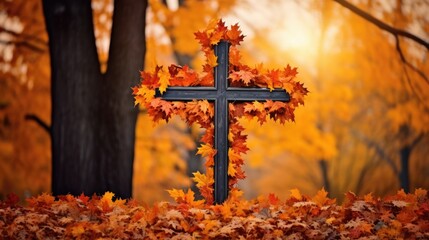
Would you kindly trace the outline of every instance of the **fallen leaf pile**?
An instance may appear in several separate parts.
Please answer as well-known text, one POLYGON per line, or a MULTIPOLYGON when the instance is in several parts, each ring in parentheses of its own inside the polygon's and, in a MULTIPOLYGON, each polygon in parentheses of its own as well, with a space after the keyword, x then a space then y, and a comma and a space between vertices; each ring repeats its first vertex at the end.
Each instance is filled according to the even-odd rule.
POLYGON ((251 200, 241 199, 242 192, 234 189, 225 203, 221 205, 207 205, 204 200, 194 200, 193 191, 171 190, 170 195, 175 199, 175 203, 161 202, 150 206, 139 204, 133 200, 113 200, 114 193, 107 192, 102 196, 87 197, 83 195, 76 197, 69 195, 56 197, 46 194, 27 199, 27 206, 18 205, 19 198, 12 194, 4 201, 0 202, 0 239, 91 239, 104 238, 129 239, 333 239, 429 239, 429 210, 428 191, 419 188, 412 194, 407 194, 402 191, 382 199, 374 197, 370 194, 360 197, 352 193, 347 193, 343 205, 338 205, 335 199, 327 198, 327 192, 320 190, 313 198, 302 194, 296 189, 292 189, 289 198, 283 201, 272 194, 251 200))

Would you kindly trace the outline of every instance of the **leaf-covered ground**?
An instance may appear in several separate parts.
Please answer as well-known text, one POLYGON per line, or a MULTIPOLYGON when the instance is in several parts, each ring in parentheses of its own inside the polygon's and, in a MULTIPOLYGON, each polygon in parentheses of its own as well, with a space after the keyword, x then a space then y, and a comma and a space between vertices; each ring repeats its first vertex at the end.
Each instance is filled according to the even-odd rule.
POLYGON ((191 191, 185 192, 178 190, 169 191, 176 203, 161 202, 151 206, 139 204, 135 201, 113 200, 113 193, 108 192, 100 197, 88 197, 83 195, 76 197, 68 195, 55 198, 47 194, 28 199, 25 207, 17 204, 18 200, 14 195, 10 195, 6 200, 0 203, 0 239, 87 239, 106 238, 131 239, 298 239, 429 239, 429 204, 427 190, 418 189, 412 194, 406 194, 401 190, 395 195, 381 199, 369 195, 359 197, 352 193, 347 193, 344 204, 338 205, 335 200, 327 198, 327 194, 323 189, 313 197, 304 196, 295 188, 288 199, 282 201, 272 194, 248 201, 241 198, 241 192, 237 190, 231 191, 230 198, 222 205, 205 205, 204 201, 195 201, 191 191))

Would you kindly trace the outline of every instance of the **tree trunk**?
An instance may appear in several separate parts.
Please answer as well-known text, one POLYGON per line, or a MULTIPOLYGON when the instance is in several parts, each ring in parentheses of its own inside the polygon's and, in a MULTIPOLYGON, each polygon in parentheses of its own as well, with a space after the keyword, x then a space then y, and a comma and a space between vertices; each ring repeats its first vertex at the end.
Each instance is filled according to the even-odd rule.
POLYGON ((323 185, 325 189, 328 193, 328 196, 331 195, 330 180, 329 182, 328 173, 328 163, 325 159, 321 159, 320 161, 319 159, 319 165, 322 175, 323 185))
POLYGON ((103 160, 101 169, 104 173, 106 188, 116 194, 127 198, 131 197, 132 189, 132 179, 135 141, 135 128, 138 111, 138 107, 134 107, 134 101, 131 92, 131 87, 137 85, 139 81, 139 71, 144 69, 144 58, 146 49, 145 40, 145 24, 147 1, 121 0, 114 2, 114 10, 111 41, 109 52, 108 66, 104 81, 101 85, 103 94, 100 98, 101 119, 100 123, 103 128, 100 132, 101 136, 100 140, 105 140, 104 144, 100 147, 101 152, 99 153, 103 160))
POLYGON ((79 0, 75 1, 60 1, 44 0, 43 5, 45 18, 49 39, 51 63, 52 135, 52 190, 54 194, 62 194, 83 192, 87 195, 97 191, 98 180, 100 176, 96 175, 97 163, 96 149, 97 145, 97 102, 94 91, 101 79, 92 21, 92 12, 90 1, 79 0))
POLYGON ((409 159, 411 154, 411 150, 412 150, 410 146, 405 146, 401 148, 400 153, 400 159, 401 169, 399 175, 400 185, 403 190, 407 193, 411 192, 410 191, 409 168, 409 159))
POLYGON ((43 0, 43 7, 48 34, 51 61, 52 137, 52 190, 55 195, 71 193, 76 195, 82 193, 89 195, 94 193, 101 194, 107 191, 113 191, 121 198, 130 198, 132 193, 132 169, 134 154, 134 132, 137 110, 133 108, 133 103, 130 88, 138 82, 138 71, 142 69, 145 50, 145 19, 146 1, 115 1, 111 45, 109 56, 108 69, 105 75, 101 74, 95 41, 92 17, 91 1, 83 0, 71 0, 67 1, 43 0))

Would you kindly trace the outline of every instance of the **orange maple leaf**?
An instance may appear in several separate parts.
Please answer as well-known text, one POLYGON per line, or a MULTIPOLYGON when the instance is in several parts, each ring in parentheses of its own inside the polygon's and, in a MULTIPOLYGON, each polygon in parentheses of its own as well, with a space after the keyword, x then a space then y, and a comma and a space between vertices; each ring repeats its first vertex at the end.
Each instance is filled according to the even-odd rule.
POLYGON ((205 134, 202 136, 201 141, 207 144, 212 145, 214 144, 214 127, 212 126, 209 128, 207 128, 205 134))
POLYGON ((323 187, 321 191, 320 189, 317 194, 312 198, 312 202, 313 200, 317 205, 322 206, 329 200, 328 196, 327 198, 328 192, 325 191, 323 187))
POLYGON ((288 63, 286 68, 284 68, 283 73, 285 77, 287 77, 294 78, 298 73, 297 69, 296 67, 292 68, 291 67, 288 63))
POLYGON ((247 135, 235 134, 236 135, 231 134, 232 136, 232 141, 230 141, 231 148, 236 152, 239 153, 246 153, 249 149, 246 145, 246 143, 247 135))
POLYGON ((189 68, 190 67, 186 65, 179 69, 178 70, 178 71, 174 78, 170 80, 170 84, 173 86, 191 86, 196 85, 196 84, 199 80, 198 74, 196 72, 189 68))
POLYGON ((203 101, 198 101, 198 102, 201 112, 205 113, 203 114, 208 114, 208 116, 213 117, 214 115, 214 109, 212 105, 213 104, 211 104, 206 100, 201 100, 203 101))
POLYGON ((35 206, 48 206, 52 204, 55 200, 56 199, 52 196, 46 193, 42 193, 42 194, 36 197, 34 197, 26 199, 30 206, 34 207, 35 206))
POLYGON ((203 229, 202 233, 205 234, 207 234, 217 228, 221 225, 221 222, 218 220, 214 220, 206 219, 205 221, 204 219, 202 223, 204 227, 201 229, 203 229))
POLYGON ((224 36, 224 32, 220 31, 214 31, 210 36, 210 43, 211 45, 215 45, 218 44, 223 37, 224 36))
POLYGON ((240 81, 241 80, 247 87, 251 82, 252 80, 255 76, 252 72, 244 70, 240 70, 238 71, 237 71, 230 73, 229 78, 234 82, 240 81))
POLYGON ((228 200, 232 202, 236 202, 240 201, 244 193, 244 192, 238 189, 234 188, 232 189, 231 189, 228 196, 228 200))
POLYGON ((233 45, 239 45, 242 40, 243 42, 244 37, 245 36, 240 33, 242 33, 239 27, 238 23, 236 24, 231 26, 231 29, 227 31, 226 36, 226 37, 230 42, 233 45))
POLYGON ((200 45, 205 46, 210 46, 210 40, 208 35, 206 31, 202 31, 202 32, 199 31, 194 33, 195 37, 195 39, 197 39, 199 41, 200 45))
POLYGON ((229 52, 229 60, 230 64, 234 65, 235 66, 239 66, 241 65, 240 61, 241 57, 239 50, 236 47, 232 46, 231 45, 229 52))
POLYGON ((172 103, 168 101, 161 101, 161 110, 165 113, 167 118, 168 118, 168 117, 171 113, 173 108, 172 105, 172 103))
POLYGON ((255 111, 256 110, 254 105, 251 103, 246 103, 244 107, 244 112, 247 113, 251 113, 255 111))

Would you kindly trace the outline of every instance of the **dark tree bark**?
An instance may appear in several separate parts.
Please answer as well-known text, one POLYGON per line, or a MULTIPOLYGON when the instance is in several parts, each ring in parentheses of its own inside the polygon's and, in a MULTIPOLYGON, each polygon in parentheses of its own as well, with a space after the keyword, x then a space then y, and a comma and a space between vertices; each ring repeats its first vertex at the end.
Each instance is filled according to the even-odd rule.
POLYGON ((324 189, 328 192, 328 196, 332 195, 331 190, 330 183, 328 175, 328 164, 327 160, 323 159, 322 159, 318 161, 322 176, 323 184, 324 189))
POLYGON ((134 102, 131 93, 130 87, 135 86, 139 81, 139 70, 143 69, 144 58, 146 49, 145 46, 145 29, 146 9, 147 5, 146 1, 125 0, 115 1, 114 10, 112 32, 107 72, 104 80, 105 84, 102 84, 105 95, 100 98, 106 99, 101 104, 100 109, 102 113, 102 117, 101 122, 104 127, 100 133, 103 134, 100 139, 105 139, 107 143, 102 146, 100 154, 103 158, 104 165, 102 170, 106 175, 107 188, 120 196, 125 196, 130 197, 132 190, 132 178, 135 140, 135 128, 138 111, 134 106, 134 102))
POLYGON ((410 146, 404 146, 404 147, 400 149, 400 161, 401 169, 399 173, 399 177, 401 188, 407 193, 411 192, 410 191, 410 185, 409 166, 409 162, 411 151, 412 150, 410 146))
POLYGON ((132 178, 134 153, 135 129, 137 110, 133 105, 130 87, 138 83, 138 71, 143 68, 145 49, 145 20, 147 1, 139 1, 127 0, 115 1, 111 42, 107 72, 102 75, 96 49, 92 17, 91 0, 43 0, 43 7, 49 39, 49 47, 51 60, 52 128, 52 190, 55 195, 71 193, 76 194, 84 193, 90 195, 94 193, 101 194, 107 191, 112 191, 120 198, 129 198, 132 194, 132 178))
MULTIPOLYGON (((412 152, 422 139, 423 139, 424 135, 423 133, 420 133, 411 143, 403 146, 399 151, 400 161, 400 165, 401 169, 399 172, 398 176, 400 183, 401 188, 407 193, 409 193, 411 189, 410 182, 410 172, 409 168, 411 156, 412 152)), ((401 129, 403 134, 409 134, 409 128, 407 127, 402 127, 401 129)))

